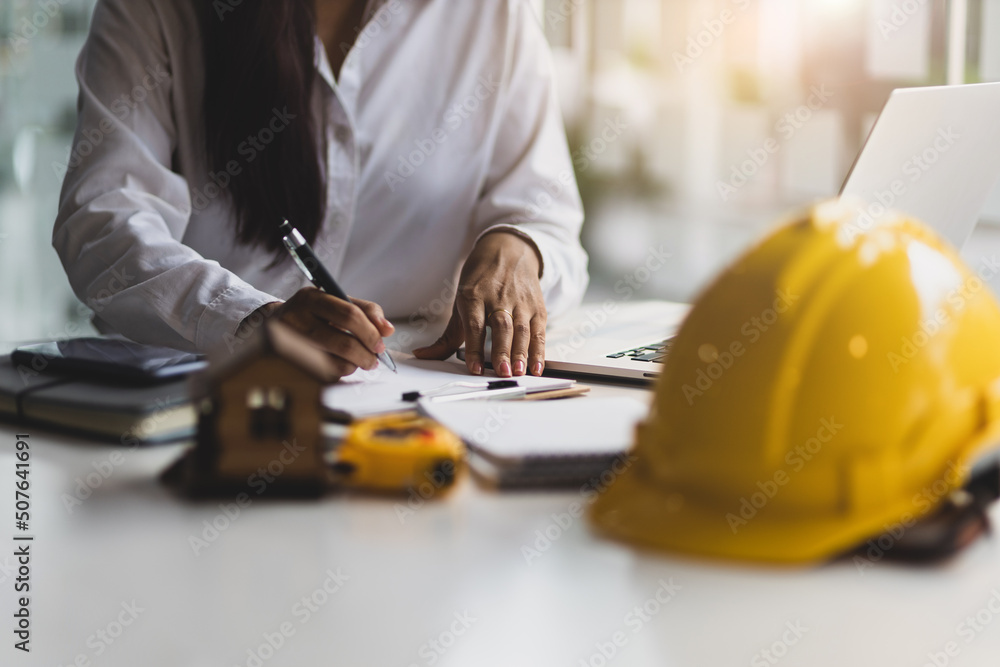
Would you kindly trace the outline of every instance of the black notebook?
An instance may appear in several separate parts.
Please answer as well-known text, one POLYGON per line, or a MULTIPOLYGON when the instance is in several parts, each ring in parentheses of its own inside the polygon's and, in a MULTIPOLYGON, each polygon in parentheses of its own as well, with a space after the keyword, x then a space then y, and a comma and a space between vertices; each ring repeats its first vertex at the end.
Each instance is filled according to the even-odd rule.
POLYGON ((196 415, 190 402, 187 381, 183 379, 164 383, 144 386, 127 383, 85 380, 66 375, 37 372, 26 366, 13 364, 8 355, 0 358, 0 416, 17 423, 35 424, 90 436, 128 446, 166 442, 190 437, 194 434, 196 415))

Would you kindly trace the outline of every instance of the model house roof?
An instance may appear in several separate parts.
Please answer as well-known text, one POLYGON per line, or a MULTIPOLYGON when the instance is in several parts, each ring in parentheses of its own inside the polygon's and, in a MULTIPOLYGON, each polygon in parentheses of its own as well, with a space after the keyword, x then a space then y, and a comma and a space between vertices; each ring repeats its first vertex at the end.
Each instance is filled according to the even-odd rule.
POLYGON ((235 343, 230 351, 224 348, 209 357, 210 365, 204 377, 205 387, 222 381, 247 365, 254 360, 269 355, 273 355, 283 359, 306 373, 322 384, 329 384, 339 379, 339 375, 329 355, 317 347, 311 341, 280 321, 271 319, 265 322, 246 339, 235 343))

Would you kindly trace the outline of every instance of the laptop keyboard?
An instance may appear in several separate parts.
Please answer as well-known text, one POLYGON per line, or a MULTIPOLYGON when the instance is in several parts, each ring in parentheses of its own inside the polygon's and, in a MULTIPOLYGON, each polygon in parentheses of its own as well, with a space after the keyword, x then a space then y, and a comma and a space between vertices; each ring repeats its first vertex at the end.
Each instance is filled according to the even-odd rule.
POLYGON ((627 357, 634 361, 650 362, 657 363, 664 363, 673 339, 666 339, 661 342, 635 348, 607 355, 608 358, 616 359, 627 357))

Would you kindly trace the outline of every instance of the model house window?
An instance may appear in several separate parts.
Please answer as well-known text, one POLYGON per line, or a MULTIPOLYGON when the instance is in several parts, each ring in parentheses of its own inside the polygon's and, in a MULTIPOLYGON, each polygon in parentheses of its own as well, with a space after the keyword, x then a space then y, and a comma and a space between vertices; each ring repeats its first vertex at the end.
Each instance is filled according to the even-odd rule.
POLYGON ((265 440, 281 439, 288 436, 290 432, 289 399, 286 391, 278 387, 254 387, 247 392, 247 405, 250 422, 250 432, 256 439, 265 440))

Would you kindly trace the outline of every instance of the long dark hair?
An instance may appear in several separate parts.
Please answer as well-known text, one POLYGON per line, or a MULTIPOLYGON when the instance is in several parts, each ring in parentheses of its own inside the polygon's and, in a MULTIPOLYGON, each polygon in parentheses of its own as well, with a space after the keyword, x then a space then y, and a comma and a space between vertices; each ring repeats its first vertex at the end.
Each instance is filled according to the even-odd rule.
POLYGON ((217 14, 210 3, 205 1, 204 30, 205 78, 204 109, 208 163, 212 172, 221 173, 235 160, 240 170, 222 190, 230 199, 235 213, 237 239, 242 243, 266 248, 276 252, 276 263, 283 252, 277 225, 287 217, 311 243, 316 239, 326 204, 320 155, 325 155, 325 142, 315 126, 311 111, 313 85, 315 77, 315 21, 313 0, 246 0, 222 14, 217 14), (260 150, 246 140, 255 136, 260 150), (259 139, 274 136, 266 145, 259 139), (271 128, 284 125, 277 133, 271 128))

